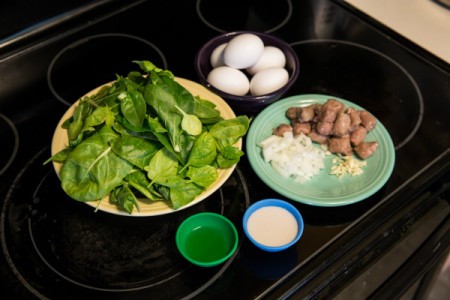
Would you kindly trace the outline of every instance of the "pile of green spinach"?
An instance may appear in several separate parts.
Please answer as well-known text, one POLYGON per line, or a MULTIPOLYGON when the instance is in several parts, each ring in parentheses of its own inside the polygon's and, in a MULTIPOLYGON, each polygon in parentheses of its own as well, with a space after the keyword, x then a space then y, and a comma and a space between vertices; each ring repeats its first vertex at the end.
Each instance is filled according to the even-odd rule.
POLYGON ((228 168, 239 162, 240 158, 244 153, 233 145, 246 134, 251 120, 246 116, 241 116, 231 119, 223 119, 213 103, 205 99, 195 96, 174 80, 174 75, 169 71, 158 68, 149 61, 136 61, 141 70, 131 72, 125 77, 117 75, 117 79, 112 85, 103 87, 94 95, 81 98, 72 116, 63 123, 63 128, 67 129, 69 141, 67 148, 52 156, 51 160, 63 164, 59 175, 63 190, 72 198, 79 201, 95 201, 109 195, 112 203, 130 213, 135 209, 139 210, 139 198, 144 198, 154 201, 166 201, 173 209, 177 209, 189 203, 216 180, 218 168, 228 168))

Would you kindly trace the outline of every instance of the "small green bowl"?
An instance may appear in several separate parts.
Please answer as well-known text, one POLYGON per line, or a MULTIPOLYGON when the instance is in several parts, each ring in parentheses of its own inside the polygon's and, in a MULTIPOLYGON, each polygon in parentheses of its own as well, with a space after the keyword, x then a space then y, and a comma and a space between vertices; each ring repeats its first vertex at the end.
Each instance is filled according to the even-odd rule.
POLYGON ((237 248, 238 242, 238 234, 235 226, 229 219, 219 214, 208 212, 203 212, 191 216, 182 222, 176 233, 176 244, 181 254, 190 262, 198 266, 205 267, 210 267, 218 265, 224 262, 231 257, 237 248))

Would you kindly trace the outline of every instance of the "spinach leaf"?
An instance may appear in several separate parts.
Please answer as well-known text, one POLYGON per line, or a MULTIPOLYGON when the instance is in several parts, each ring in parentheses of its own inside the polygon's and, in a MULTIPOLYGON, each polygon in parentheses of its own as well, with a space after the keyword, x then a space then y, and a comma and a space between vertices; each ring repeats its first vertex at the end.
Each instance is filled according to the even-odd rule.
POLYGON ((127 77, 119 76, 118 77, 114 84, 115 90, 112 90, 115 92, 122 91, 137 91, 141 93, 142 93, 144 86, 149 81, 138 72, 130 72, 127 77))
POLYGON ((213 136, 207 132, 203 132, 200 136, 195 142, 190 153, 186 166, 191 166, 200 167, 211 164, 214 161, 217 154, 216 144, 213 136))
POLYGON ((218 165, 219 168, 225 169, 230 167, 238 163, 240 159, 244 154, 244 152, 233 146, 227 146, 223 148, 217 156, 216 161, 218 165))
POLYGON ((238 116, 238 117, 221 121, 211 126, 210 132, 214 137, 218 143, 221 148, 228 146, 233 145, 243 136, 244 136, 248 129, 249 128, 250 120, 247 116, 238 116))
POLYGON ((199 168, 190 166, 187 171, 186 176, 190 178, 190 180, 196 184, 206 188, 206 187, 210 186, 213 182, 217 180, 218 176, 217 169, 210 165, 206 165, 204 166, 199 168))
POLYGON ((198 96, 196 96, 192 98, 193 102, 193 109, 191 110, 185 110, 188 112, 197 116, 201 119, 212 119, 219 120, 224 119, 220 116, 220 112, 216 109, 216 105, 209 101, 202 99, 198 96))
POLYGON ((176 108, 181 112, 183 119, 182 117, 181 125, 182 129, 186 131, 189 135, 197 136, 198 135, 202 132, 202 124, 200 120, 196 115, 190 114, 185 113, 182 109, 175 105, 175 109, 176 108))
POLYGON ((138 170, 136 170, 125 177, 125 181, 129 183, 130 185, 131 186, 145 197, 150 200, 154 201, 163 199, 161 195, 156 190, 147 177, 144 173, 138 170))
POLYGON ((111 194, 110 195, 110 202, 122 208, 129 213, 133 213, 132 212, 135 206, 139 212, 139 205, 137 200, 135 196, 128 186, 126 185, 122 185, 113 190, 111 194))
POLYGON ((152 158, 148 166, 144 167, 144 169, 147 173, 148 178, 157 183, 163 183, 168 181, 172 177, 176 176, 178 169, 178 162, 170 152, 166 149, 162 147, 152 158))
POLYGON ((203 190, 203 188, 189 181, 184 179, 177 176, 175 176, 166 181, 163 185, 169 188, 170 192, 170 199, 172 203, 173 209, 178 209, 183 206, 193 201, 203 190))
POLYGON ((160 78, 154 78, 159 75, 152 74, 152 80, 154 80, 153 84, 150 84, 145 87, 144 97, 148 104, 155 110, 163 124, 164 124, 169 134, 169 138, 173 148, 177 152, 181 152, 181 147, 179 142, 179 138, 182 133, 181 124, 181 117, 175 110, 175 105, 177 105, 176 96, 170 86, 163 81, 164 77, 160 78))
POLYGON ((181 164, 184 165, 184 164, 188 158, 191 152, 192 148, 194 144, 197 139, 197 137, 189 135, 181 135, 179 141, 181 146, 181 150, 179 153, 179 154, 181 157, 181 164))
POLYGON ((157 67, 152 63, 149 61, 132 61, 137 64, 138 64, 141 69, 147 73, 153 72, 158 73, 163 73, 172 74, 172 79, 173 77, 173 75, 170 71, 161 69, 157 67))
POLYGON ((69 140, 69 146, 67 147, 71 148, 74 148, 83 141, 86 137, 84 134, 80 133, 76 138, 75 140, 69 140))
POLYGON ((167 131, 158 120, 157 118, 153 118, 149 116, 148 115, 147 119, 149 126, 152 131, 153 134, 157 139, 173 156, 177 158, 177 160, 184 165, 185 159, 182 155, 182 153, 175 151, 169 138, 167 134, 167 131))
POLYGON ((67 157, 71 151, 71 149, 70 148, 66 148, 62 150, 53 155, 52 157, 44 162, 44 165, 52 161, 60 163, 66 162, 64 161, 68 158, 67 157))
POLYGON ((116 187, 121 184, 122 180, 132 169, 132 164, 118 156, 112 150, 110 144, 119 137, 108 126, 104 126, 98 133, 88 138, 79 144, 68 156, 60 171, 60 176, 63 190, 71 197, 79 201, 92 201, 100 199, 107 195, 116 187))
POLYGON ((83 128, 85 119, 86 117, 90 112, 91 108, 87 100, 88 99, 86 96, 85 98, 80 100, 77 106, 74 111, 70 124, 68 127, 68 131, 69 141, 72 141, 77 139, 83 128))
POLYGON ((148 165, 150 161, 154 154, 158 151, 160 147, 160 143, 153 143, 141 138, 136 137, 128 135, 121 135, 111 146, 114 153, 138 167, 142 169, 148 165))
POLYGON ((120 99, 122 97, 120 107, 122 113, 128 122, 130 122, 134 126, 138 128, 142 126, 146 113, 146 103, 143 96, 139 91, 133 90, 129 88, 127 92, 122 93, 120 99))
POLYGON ((134 135, 136 133, 150 132, 151 130, 151 129, 145 126, 139 127, 137 127, 132 124, 125 118, 121 115, 117 115, 116 117, 116 121, 121 125, 128 131, 130 135, 134 135))
POLYGON ((114 106, 117 102, 117 95, 120 93, 113 86, 109 85, 105 85, 100 88, 100 89, 96 94, 92 95, 89 97, 89 101, 92 105, 93 106, 114 106), (107 105, 107 104, 111 104, 112 105, 107 105))
POLYGON ((100 107, 95 108, 92 113, 88 115, 85 119, 83 128, 82 132, 91 132, 96 130, 95 127, 105 123, 109 126, 112 126, 114 121, 114 114, 110 109, 109 107, 100 106, 100 107))
POLYGON ((166 133, 167 131, 167 130, 161 123, 157 117, 153 118, 150 116, 148 116, 147 119, 147 121, 151 130, 155 132, 162 133, 166 133))

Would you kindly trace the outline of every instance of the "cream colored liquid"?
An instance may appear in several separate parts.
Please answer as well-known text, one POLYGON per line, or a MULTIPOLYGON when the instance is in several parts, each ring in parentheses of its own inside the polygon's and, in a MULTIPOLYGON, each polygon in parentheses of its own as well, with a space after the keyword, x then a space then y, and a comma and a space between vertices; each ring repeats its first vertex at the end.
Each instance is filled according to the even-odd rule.
POLYGON ((247 227, 248 232, 253 238, 255 240, 261 244, 273 247, 286 245, 296 237, 298 230, 298 225, 294 217, 290 212, 283 208, 274 206, 267 206, 257 210, 248 218, 247 227))

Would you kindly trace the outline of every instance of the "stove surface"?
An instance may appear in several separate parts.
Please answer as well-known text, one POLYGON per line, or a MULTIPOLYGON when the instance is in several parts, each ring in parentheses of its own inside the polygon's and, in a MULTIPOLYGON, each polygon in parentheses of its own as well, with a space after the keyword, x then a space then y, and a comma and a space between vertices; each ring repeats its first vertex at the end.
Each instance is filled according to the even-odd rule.
MULTIPOLYGON (((184 298, 257 298, 302 295, 331 295, 334 291, 320 288, 326 282, 332 283, 336 279, 333 267, 345 254, 352 257, 342 263, 347 268, 355 263, 352 251, 373 248, 371 236, 391 237, 380 232, 388 225, 402 224, 400 212, 417 217, 409 207, 415 205, 425 208, 438 206, 448 213, 449 205, 434 199, 422 201, 416 195, 436 181, 448 183, 450 147, 450 89, 450 66, 437 67, 433 54, 404 45, 378 28, 340 1, 247 0, 131 1, 118 0, 57 22, 47 29, 0 47, 0 235, 0 291, 16 297, 78 299, 83 296, 97 299, 184 298), (94 211, 91 207, 68 198, 62 191, 52 165, 43 163, 49 158, 52 135, 59 120, 70 105, 82 95, 100 85, 136 69, 132 60, 148 60, 180 77, 197 81, 194 69, 194 55, 207 40, 221 33, 236 30, 254 30, 267 32, 285 39, 298 54, 301 64, 299 80, 285 96, 304 94, 324 94, 349 100, 370 111, 381 121, 394 141, 396 156, 394 171, 387 183, 375 194, 358 203, 334 208, 309 206, 287 199, 270 189, 254 173, 245 156, 223 188, 199 204, 168 216, 137 218, 122 217, 94 211), (188 264, 176 250, 173 237, 178 224, 189 215, 200 211, 214 211, 228 216, 239 229, 241 243, 236 254, 225 264, 212 268, 200 268, 188 264), (269 197, 285 199, 297 207, 305 220, 304 235, 294 247, 279 253, 267 253, 257 249, 245 239, 241 227, 243 212, 253 202, 269 197)), ((397 225, 407 232, 409 227, 397 225)))

